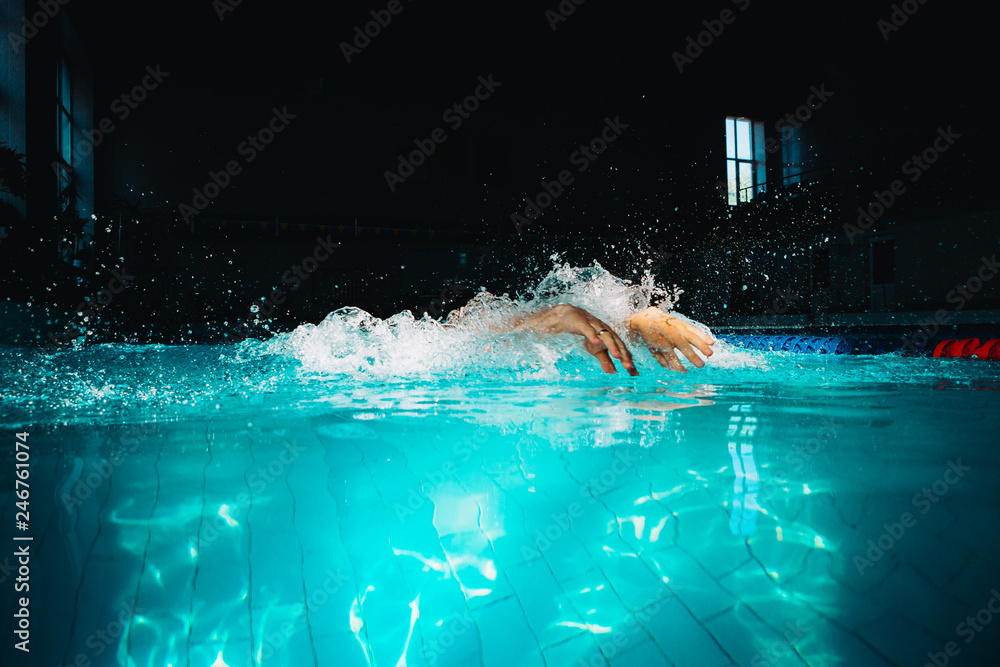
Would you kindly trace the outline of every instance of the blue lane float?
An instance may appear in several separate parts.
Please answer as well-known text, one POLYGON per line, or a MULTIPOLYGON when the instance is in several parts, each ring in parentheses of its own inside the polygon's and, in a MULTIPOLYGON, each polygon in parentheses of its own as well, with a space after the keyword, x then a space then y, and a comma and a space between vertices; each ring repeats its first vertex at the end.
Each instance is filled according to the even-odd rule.
POLYGON ((755 335, 733 335, 720 338, 728 343, 750 350, 761 351, 787 351, 799 353, 848 355, 861 355, 884 354, 899 351, 902 347, 901 342, 890 339, 877 339, 877 340, 830 337, 755 335))

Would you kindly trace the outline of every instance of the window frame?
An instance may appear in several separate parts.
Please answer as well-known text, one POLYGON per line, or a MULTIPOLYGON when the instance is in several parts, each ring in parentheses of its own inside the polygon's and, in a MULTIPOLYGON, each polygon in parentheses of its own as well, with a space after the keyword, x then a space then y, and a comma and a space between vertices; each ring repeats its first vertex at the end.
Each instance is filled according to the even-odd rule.
POLYGON ((765 135, 763 121, 756 121, 743 116, 726 116, 725 125, 727 202, 731 207, 746 203, 767 191, 765 135))

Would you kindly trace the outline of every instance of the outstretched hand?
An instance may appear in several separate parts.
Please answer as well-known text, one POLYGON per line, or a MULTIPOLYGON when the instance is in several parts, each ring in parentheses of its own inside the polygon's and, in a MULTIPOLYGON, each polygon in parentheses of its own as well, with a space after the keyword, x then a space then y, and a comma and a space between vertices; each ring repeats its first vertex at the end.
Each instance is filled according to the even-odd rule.
POLYGON ((518 329, 527 329, 543 333, 568 333, 583 336, 585 349, 598 360, 605 373, 616 373, 617 369, 611 358, 618 359, 629 374, 634 376, 639 374, 634 364, 630 353, 625 344, 610 326, 584 309, 564 304, 561 304, 530 316, 517 326, 518 329))
POLYGON ((629 322, 629 330, 641 338, 657 361, 665 368, 676 370, 683 373, 687 372, 676 353, 678 349, 695 367, 702 368, 706 362, 695 352, 695 348, 707 357, 713 354, 712 346, 716 341, 711 337, 687 322, 669 315, 657 307, 650 307, 632 316, 629 322))

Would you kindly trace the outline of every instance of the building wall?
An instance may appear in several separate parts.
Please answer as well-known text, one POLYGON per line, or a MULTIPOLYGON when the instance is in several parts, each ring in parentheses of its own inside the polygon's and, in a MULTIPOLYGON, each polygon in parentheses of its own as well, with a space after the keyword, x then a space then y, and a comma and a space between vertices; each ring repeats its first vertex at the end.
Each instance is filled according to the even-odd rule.
MULTIPOLYGON (((0 142, 17 151, 23 153, 27 151, 26 114, 25 58, 23 45, 16 52, 7 35, 11 34, 20 35, 24 13, 24 0, 0 0, 0 34, 3 38, 0 48, 4 56, 0 60, 0 142)), ((2 200, 12 205, 20 216, 24 216, 26 211, 25 201, 4 194, 2 200)))

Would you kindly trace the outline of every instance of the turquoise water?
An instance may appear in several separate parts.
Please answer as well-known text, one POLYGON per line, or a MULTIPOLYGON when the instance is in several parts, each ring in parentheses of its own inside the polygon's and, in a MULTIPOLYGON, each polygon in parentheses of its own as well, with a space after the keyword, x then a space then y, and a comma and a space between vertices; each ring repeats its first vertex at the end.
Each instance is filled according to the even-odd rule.
MULTIPOLYGON (((1000 533, 997 491, 1000 384, 996 362, 878 357, 827 357, 742 351, 719 344, 709 366, 683 375, 663 371, 645 351, 635 350, 641 377, 605 376, 571 337, 484 335, 400 317, 386 323, 349 310, 266 342, 178 347, 98 345, 54 353, 0 348, 4 436, 11 444, 23 432, 30 447, 30 528, 15 529, 14 446, 6 447, 3 471, 3 665, 242 666, 491 665, 995 665, 1000 631, 1000 533), (30 655, 14 650, 15 577, 14 535, 30 535, 30 655)), ((597 293, 619 305, 614 284, 597 281, 597 293)))

